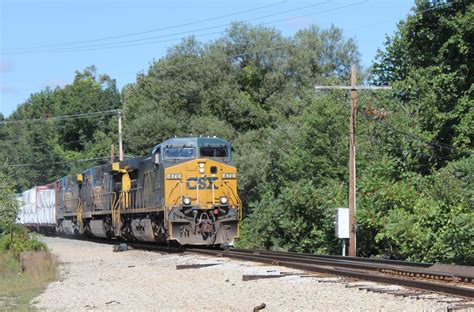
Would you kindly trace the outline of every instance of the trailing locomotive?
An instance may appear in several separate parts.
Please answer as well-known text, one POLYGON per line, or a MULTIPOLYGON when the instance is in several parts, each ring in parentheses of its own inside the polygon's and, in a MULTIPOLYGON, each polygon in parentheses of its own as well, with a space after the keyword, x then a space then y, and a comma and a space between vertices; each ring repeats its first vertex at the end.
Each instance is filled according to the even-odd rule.
MULTIPOLYGON (((236 168, 232 162, 231 145, 218 137, 191 137, 189 138, 172 138, 152 148, 150 155, 90 168, 75 176, 66 176, 45 188, 49 190, 54 189, 53 221, 57 232, 70 235, 87 235, 96 237, 157 242, 168 242, 175 241, 182 245, 230 245, 239 235, 239 222, 242 216, 242 206, 237 193, 237 183, 236 168)), ((51 222, 39 222, 36 215, 41 209, 31 209, 31 203, 23 203, 19 221, 33 227, 51 226, 51 222)), ((30 192, 43 190, 38 187, 24 193, 30 192)))

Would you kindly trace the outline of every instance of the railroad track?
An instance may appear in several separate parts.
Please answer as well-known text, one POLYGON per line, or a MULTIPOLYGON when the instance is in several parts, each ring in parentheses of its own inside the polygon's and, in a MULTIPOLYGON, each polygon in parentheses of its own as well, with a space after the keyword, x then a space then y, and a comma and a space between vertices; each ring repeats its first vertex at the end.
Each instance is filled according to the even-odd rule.
POLYGON ((235 252, 259 255, 266 257, 281 257, 288 260, 295 259, 300 261, 322 265, 335 265, 339 267, 362 269, 381 272, 427 279, 431 279, 457 282, 472 283, 474 279, 474 268, 465 266, 452 266, 446 265, 442 266, 437 264, 418 262, 413 262, 373 258, 351 257, 324 255, 319 255, 289 252, 278 252, 262 250, 252 250, 234 249, 235 252))
POLYGON ((430 269, 434 264, 376 259, 339 257, 335 256, 321 256, 306 254, 257 250, 250 250, 234 249, 222 251, 217 250, 193 249, 187 251, 218 257, 226 257, 236 259, 283 266, 310 272, 316 272, 387 284, 404 286, 421 290, 458 296, 474 300, 474 289, 471 285, 473 277, 469 272, 461 274, 430 269), (427 280, 428 277, 437 281, 427 280))
MULTIPOLYGON (((403 286, 420 290, 457 296, 474 300, 474 268, 458 266, 446 266, 445 270, 440 270, 436 264, 416 262, 409 262, 393 260, 338 256, 318 255, 290 252, 282 252, 262 250, 231 249, 227 250, 216 249, 190 248, 157 245, 152 243, 140 242, 126 243, 134 248, 173 253, 189 252, 216 257, 224 257, 273 265, 277 265, 309 272, 314 272, 346 277, 386 284, 403 286)), ((92 241, 116 245, 118 241, 102 240, 92 240, 92 241)))

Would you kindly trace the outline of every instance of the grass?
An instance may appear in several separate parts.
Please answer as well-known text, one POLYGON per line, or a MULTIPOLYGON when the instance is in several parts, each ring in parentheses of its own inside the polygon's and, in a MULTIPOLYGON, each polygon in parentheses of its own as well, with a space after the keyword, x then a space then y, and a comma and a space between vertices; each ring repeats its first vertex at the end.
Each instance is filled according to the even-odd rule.
POLYGON ((6 309, 21 310, 28 310, 30 301, 44 290, 48 283, 57 279, 57 260, 50 252, 44 251, 30 251, 21 253, 19 259, 8 253, 0 253, 0 310, 6 309))

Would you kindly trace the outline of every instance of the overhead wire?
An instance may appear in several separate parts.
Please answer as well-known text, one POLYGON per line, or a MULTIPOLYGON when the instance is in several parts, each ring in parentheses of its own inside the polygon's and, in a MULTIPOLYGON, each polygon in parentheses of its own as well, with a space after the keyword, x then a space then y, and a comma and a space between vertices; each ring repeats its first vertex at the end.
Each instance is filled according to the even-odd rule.
POLYGON ((382 119, 378 118, 371 118, 364 113, 360 107, 357 111, 369 120, 378 122, 380 124, 385 128, 391 131, 402 135, 410 139, 421 143, 431 148, 438 147, 436 148, 448 150, 452 152, 456 152, 460 154, 466 153, 469 154, 474 154, 474 149, 460 150, 452 146, 433 140, 428 141, 420 136, 413 133, 401 130, 389 123, 382 119))
POLYGON ((73 119, 78 119, 94 117, 100 117, 109 115, 113 115, 121 113, 121 109, 112 109, 112 110, 84 113, 79 113, 70 115, 56 116, 47 117, 32 119, 14 119, 4 120, 0 121, 0 125, 12 124, 19 123, 31 123, 49 121, 57 120, 62 121, 73 119))
MULTIPOLYGON (((80 52, 92 51, 130 47, 141 46, 159 43, 181 40, 188 38, 189 37, 179 37, 176 38, 146 42, 125 44, 117 43, 111 43, 93 46, 78 47, 67 49, 45 50, 26 51, 22 53, 14 54, 17 55, 27 55, 55 53, 80 52)), ((363 4, 369 1, 368 0, 364 0, 358 2, 327 9, 307 14, 280 19, 262 23, 258 25, 266 25, 278 23, 301 18, 339 10, 363 4)), ((301 10, 308 7, 302 7, 292 10, 250 19, 242 21, 246 22, 277 15, 281 15, 296 10, 301 10)), ((225 25, 214 26, 186 32, 184 33, 194 33, 194 32, 224 27, 232 25, 232 23, 224 24, 225 25)), ((132 40, 130 42, 149 40, 177 35, 172 33, 172 35, 168 35, 132 40)), ((208 36, 223 33, 227 30, 219 30, 219 31, 195 35, 194 37, 208 36)), ((321 5, 327 3, 328 1, 311 5, 312 7, 321 5)))
POLYGON ((98 157, 85 159, 69 160, 52 162, 44 162, 32 163, 12 164, 6 164, 2 166, 13 167, 21 167, 42 166, 48 165, 63 164, 80 162, 84 162, 101 160, 105 160, 110 159, 110 156, 106 157, 102 157, 98 157))
MULTIPOLYGON (((39 50, 36 48, 26 49, 21 49, 18 54, 26 55, 27 54, 38 54, 76 52, 90 51, 128 47, 139 46, 160 43, 186 39, 186 37, 174 38, 166 40, 153 41, 136 44, 127 44, 136 42, 147 41, 162 38, 172 37, 177 35, 188 34, 192 34, 196 32, 229 26, 232 24, 230 23, 214 26, 165 35, 115 42, 94 45, 74 47, 59 49, 53 49, 39 50)), ((345 8, 348 7, 363 4, 369 0, 364 1, 358 2, 314 13, 298 16, 262 23, 262 25, 271 24, 309 16, 345 8)), ((247 22, 280 15, 313 7, 328 3, 330 1, 326 0, 318 3, 293 9, 267 15, 252 18, 242 21, 247 22)), ((425 12, 438 9, 443 7, 452 5, 452 3, 446 3, 415 12, 415 15, 425 12)), ((394 19, 396 17, 373 23, 352 29, 350 32, 360 29, 377 25, 394 19)), ((194 36, 197 37, 213 35, 225 32, 225 30, 196 35, 194 36)), ((160 29, 136 33, 134 34, 148 33, 160 30, 175 28, 177 28, 173 26, 160 29)), ((119 36, 109 37, 109 39, 114 38, 120 38, 134 35, 132 34, 127 34, 119 36)), ((13 51, 13 49, 2 50, 1 54, 8 54, 7 51, 13 51)), ((94 40, 86 40, 85 43, 98 41, 103 39, 96 39, 94 40)), ((58 44, 56 45, 50 45, 50 47, 65 45, 66 44, 58 44)), ((239 14, 238 12, 233 15, 239 14)))
MULTIPOLYGON (((52 49, 40 50, 36 49, 28 50, 21 51, 21 54, 32 54, 54 52, 83 51, 87 51, 92 48, 103 47, 112 48, 121 47, 128 43, 138 42, 157 39, 178 36, 176 35, 191 34, 197 32, 230 26, 233 23, 227 23, 225 24, 217 25, 186 31, 179 32, 170 34, 130 40, 115 42, 92 45, 67 48, 59 49, 52 49)), ((291 12, 298 11, 322 5, 330 1, 326 0, 321 2, 293 9, 282 11, 275 13, 243 20, 243 22, 247 22, 280 15, 287 14, 291 12)), ((180 37, 173 39, 149 42, 144 44, 151 44, 172 41, 181 40, 187 37, 180 37)), ((221 33, 226 30, 219 30, 221 31, 197 35, 198 36, 204 36, 221 33)), ((129 46, 135 46, 134 44, 129 46)), ((293 17, 289 19, 293 19, 293 17)))
POLYGON ((143 31, 125 34, 99 38, 79 41, 46 45, 39 46, 26 48, 16 48, 6 49, 2 51, 8 51, 29 50, 70 45, 74 45, 94 42, 105 41, 146 34, 166 30, 199 24, 238 15, 248 13, 259 10, 264 9, 271 7, 280 5, 288 1, 286 0, 278 2, 241 11, 231 13, 196 21, 170 26, 143 31))
MULTIPOLYGON (((84 139, 70 140, 65 141, 53 139, 47 140, 45 140, 45 143, 53 143, 63 145, 68 145, 72 143, 78 143, 84 146, 85 144, 90 143, 96 143, 98 142, 93 142, 93 140, 84 139)), ((29 147, 33 147, 37 148, 42 147, 45 145, 43 143, 39 143, 37 144, 29 142, 23 142, 24 143, 26 143, 29 147)), ((15 140, 10 141, 9 143, 11 143, 18 144, 23 143, 20 141, 20 137, 16 137, 15 140)))
MULTIPOLYGON (((103 157, 97 157, 82 159, 74 159, 61 161, 49 162, 26 163, 14 164, 1 164, 0 167, 4 166, 9 167, 23 167, 42 166, 58 164, 79 163, 85 162, 102 161, 108 161, 112 158, 109 156, 105 156, 103 157)), ((125 155, 124 158, 133 158, 138 156, 129 155, 125 155)), ((115 156, 116 159, 119 156, 115 156)))
POLYGON ((417 140, 431 147, 436 147, 442 149, 448 150, 454 152, 461 153, 459 154, 466 153, 470 154, 474 153, 474 150, 471 149, 462 151, 452 146, 447 145, 442 143, 435 140, 427 141, 424 139, 415 134, 404 131, 398 129, 392 125, 382 120, 378 120, 383 126, 393 131, 403 135, 413 140, 417 140))
MULTIPOLYGON (((237 54, 220 57, 212 58, 211 61, 217 61, 255 54, 260 53, 264 53, 270 51, 277 50, 294 45, 294 43, 284 43, 273 47, 262 49, 258 49, 251 51, 246 51, 237 54)), ((320 11, 316 13, 308 14, 294 17, 284 20, 288 20, 310 16, 331 11, 335 11, 341 9, 365 3, 368 0, 342 6, 336 8, 330 9, 324 11, 320 11)), ((182 62, 175 64, 166 66, 169 69, 174 68, 184 67, 201 63, 203 59, 196 61, 192 61, 182 62)), ((431 8, 430 8, 415 12, 415 14, 419 14, 446 6, 449 4, 444 4, 431 8)), ((348 33, 352 33, 356 30, 374 26, 374 23, 370 23, 359 27, 348 32, 348 33)), ((175 41, 179 39, 171 39, 169 40, 159 41, 162 42, 175 41)), ((389 19, 377 22, 379 24, 389 20, 393 20, 394 18, 389 19)), ((205 34, 203 35, 209 35, 218 33, 222 33, 220 32, 205 34)), ((275 23, 273 22, 269 22, 260 25, 275 23)), ((143 43, 137 45, 152 44, 150 43, 143 43)), ((184 39, 186 38, 179 38, 184 39)))

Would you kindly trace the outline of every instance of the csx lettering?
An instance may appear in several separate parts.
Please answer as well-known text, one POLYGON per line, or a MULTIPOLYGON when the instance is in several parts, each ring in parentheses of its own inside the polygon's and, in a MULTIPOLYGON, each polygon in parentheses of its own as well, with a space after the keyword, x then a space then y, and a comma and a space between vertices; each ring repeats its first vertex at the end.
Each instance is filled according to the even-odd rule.
POLYGON ((216 177, 201 177, 199 178, 195 177, 191 177, 187 179, 186 184, 186 188, 189 190, 195 190, 197 189, 202 190, 206 190, 204 189, 211 190, 212 188, 213 183, 214 185, 214 189, 218 189, 218 186, 214 183, 219 179, 216 177))

